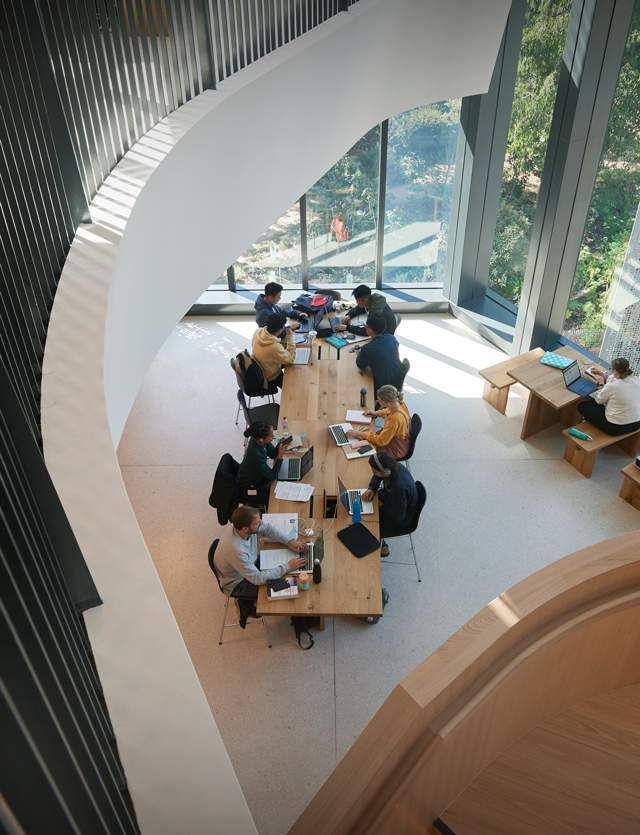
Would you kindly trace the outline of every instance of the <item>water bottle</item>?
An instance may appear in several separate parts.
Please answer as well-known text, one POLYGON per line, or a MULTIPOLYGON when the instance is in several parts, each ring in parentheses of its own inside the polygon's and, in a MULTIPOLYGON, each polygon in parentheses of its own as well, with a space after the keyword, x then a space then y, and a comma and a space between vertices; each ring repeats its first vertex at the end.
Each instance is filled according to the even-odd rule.
POLYGON ((281 425, 283 437, 286 437, 288 433, 288 420, 286 416, 283 416, 281 425))
POLYGON ((367 391, 365 387, 363 387, 360 392, 360 404, 361 408, 366 408, 366 405, 367 391))
POLYGON ((359 523, 361 520, 361 501, 357 498, 353 503, 353 523, 359 523))
POLYGON ((322 579, 322 571, 320 561, 317 557, 314 561, 313 572, 313 580, 314 584, 319 584, 322 579))

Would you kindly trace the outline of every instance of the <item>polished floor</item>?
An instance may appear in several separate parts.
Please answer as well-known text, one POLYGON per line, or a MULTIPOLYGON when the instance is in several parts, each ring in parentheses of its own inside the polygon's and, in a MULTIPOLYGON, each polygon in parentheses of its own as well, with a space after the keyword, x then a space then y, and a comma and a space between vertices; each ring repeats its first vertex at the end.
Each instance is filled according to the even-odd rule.
MULTIPOLYGON (((559 424, 523 442, 519 438, 527 394, 520 386, 512 387, 506 417, 481 400, 482 382, 476 371, 501 360, 505 356, 449 315, 405 316, 397 336, 412 366, 404 389, 410 409, 422 416, 423 428, 411 466, 415 478, 424 482, 429 496, 415 540, 423 583, 418 583, 414 564, 383 563, 381 578, 391 597, 383 619, 375 626, 351 619, 327 619, 325 632, 315 631, 315 646, 309 653, 300 651, 287 619, 267 618, 274 648, 267 648, 262 627, 227 629, 222 647, 217 642, 225 604, 207 565, 207 547, 222 531, 207 501, 217 462, 226 450, 241 459, 243 422, 236 426, 236 384, 228 359, 249 344, 255 326, 251 317, 186 318, 177 326, 152 365, 129 418, 118 452, 124 480, 137 518, 237 774, 260 835, 284 835, 399 680, 409 672, 490 600, 534 571, 575 550, 640 527, 640 513, 617 497, 622 480, 619 469, 630 461, 617 451, 601 451, 591 479, 586 479, 562 459, 565 445, 559 424)), ((410 563, 409 541, 391 541, 391 560, 410 563)))

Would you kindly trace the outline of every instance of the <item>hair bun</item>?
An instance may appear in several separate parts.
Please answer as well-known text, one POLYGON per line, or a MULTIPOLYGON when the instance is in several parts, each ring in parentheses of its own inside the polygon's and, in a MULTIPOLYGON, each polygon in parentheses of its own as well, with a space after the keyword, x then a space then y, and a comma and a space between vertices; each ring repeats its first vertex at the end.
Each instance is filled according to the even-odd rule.
POLYGON ((243 435, 244 433, 244 437, 248 438, 252 437, 252 434, 250 430, 250 426, 249 428, 245 429, 243 435))

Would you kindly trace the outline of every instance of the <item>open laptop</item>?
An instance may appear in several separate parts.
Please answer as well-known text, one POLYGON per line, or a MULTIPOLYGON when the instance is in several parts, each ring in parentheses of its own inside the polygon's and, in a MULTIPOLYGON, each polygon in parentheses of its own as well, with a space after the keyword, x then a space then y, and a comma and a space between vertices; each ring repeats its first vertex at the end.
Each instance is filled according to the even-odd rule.
MULTIPOLYGON (((301 568, 293 570, 287 570, 287 574, 296 575, 305 572, 312 573, 315 559, 318 559, 321 563, 324 557, 324 531, 321 532, 314 542, 307 543, 308 549, 306 554, 302 554, 299 556, 306 556, 307 560, 306 564, 301 568)), ((293 557, 295 553, 288 549, 260 550, 260 569, 264 570, 277 567, 293 557)))
POLYGON ((299 320, 299 328, 296 329, 295 333, 308 333, 312 330, 316 330, 322 321, 324 314, 324 307, 321 307, 316 313, 312 319, 308 318, 307 320, 299 320))
POLYGON ((579 366, 577 361, 573 361, 572 363, 562 370, 564 381, 567 388, 578 395, 584 396, 588 395, 597 388, 597 383, 586 379, 582 377, 579 366))
POLYGON ((358 498, 361 502, 361 510, 362 514, 374 514, 373 501, 362 501, 362 494, 369 488, 348 490, 344 485, 338 475, 338 494, 341 502, 350 515, 353 515, 353 502, 358 498))
POLYGON ((358 440, 355 438, 346 437, 346 432, 352 429, 351 423, 342 423, 333 425, 329 425, 323 414, 323 418, 333 438, 338 446, 346 446, 358 440))
POLYGON ((301 457, 294 457, 284 458, 280 469, 278 473, 277 480, 281 480, 300 481, 312 467, 314 460, 314 448, 313 446, 301 457))

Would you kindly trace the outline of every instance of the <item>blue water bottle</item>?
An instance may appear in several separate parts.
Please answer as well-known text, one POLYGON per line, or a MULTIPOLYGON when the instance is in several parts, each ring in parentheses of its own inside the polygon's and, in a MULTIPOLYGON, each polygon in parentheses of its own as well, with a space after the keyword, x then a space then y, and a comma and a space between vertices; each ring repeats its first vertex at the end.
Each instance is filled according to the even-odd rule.
POLYGON ((353 503, 353 523, 359 523, 361 520, 361 501, 357 498, 353 503))

